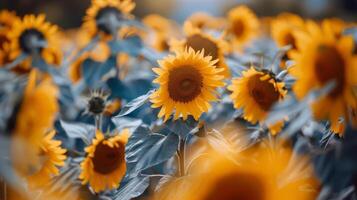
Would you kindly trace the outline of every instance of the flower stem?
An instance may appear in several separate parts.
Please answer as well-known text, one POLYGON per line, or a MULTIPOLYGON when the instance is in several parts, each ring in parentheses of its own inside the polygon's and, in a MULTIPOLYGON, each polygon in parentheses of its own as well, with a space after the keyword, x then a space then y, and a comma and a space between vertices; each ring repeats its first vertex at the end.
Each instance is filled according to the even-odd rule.
POLYGON ((185 174, 185 154, 186 148, 185 150, 186 146, 185 143, 186 143, 185 139, 180 139, 179 144, 179 148, 177 152, 178 156, 178 160, 179 176, 184 176, 185 174))
POLYGON ((100 131, 101 131, 102 125, 102 114, 98 114, 100 115, 96 115, 95 118, 95 125, 97 130, 100 131))

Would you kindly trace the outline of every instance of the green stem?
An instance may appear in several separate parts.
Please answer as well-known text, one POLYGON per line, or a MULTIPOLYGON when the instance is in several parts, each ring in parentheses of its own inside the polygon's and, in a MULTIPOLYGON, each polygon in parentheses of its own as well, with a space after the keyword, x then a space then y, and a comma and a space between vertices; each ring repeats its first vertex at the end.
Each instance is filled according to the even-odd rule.
POLYGON ((101 131, 102 125, 102 114, 98 114, 100 115, 96 115, 95 118, 95 125, 97 130, 100 131, 101 131))
POLYGON ((179 146, 178 154, 178 158, 179 162, 178 161, 179 167, 179 174, 180 176, 184 176, 185 174, 185 157, 186 152, 185 152, 186 150, 185 139, 180 139, 179 146))

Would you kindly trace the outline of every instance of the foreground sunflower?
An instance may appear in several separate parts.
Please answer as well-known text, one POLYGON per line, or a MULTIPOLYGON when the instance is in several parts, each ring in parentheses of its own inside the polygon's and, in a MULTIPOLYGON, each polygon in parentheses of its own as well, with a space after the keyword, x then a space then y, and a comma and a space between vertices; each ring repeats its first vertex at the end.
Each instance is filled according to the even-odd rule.
POLYGON ((209 110, 211 101, 218 101, 216 89, 224 84, 222 80, 223 76, 219 75, 222 70, 215 67, 215 61, 212 61, 210 56, 204 56, 204 51, 198 51, 196 52, 191 48, 181 52, 177 52, 175 57, 171 55, 159 61, 160 67, 152 69, 159 76, 153 81, 161 86, 151 96, 152 107, 157 108, 161 107, 158 117, 160 118, 164 116, 164 121, 168 120, 173 111, 175 111, 174 119, 175 120, 182 116, 185 121, 189 115, 193 116, 197 121, 203 112, 207 112, 209 110))
POLYGON ((16 135, 20 136, 24 138, 32 144, 34 143, 38 144, 38 143, 44 135, 53 125, 56 115, 59 110, 57 99, 58 91, 57 87, 48 79, 43 80, 37 84, 37 76, 38 72, 36 70, 32 70, 30 74, 27 86, 25 90, 24 97, 20 106, 19 112, 18 112, 14 131, 16 135))
MULTIPOLYGON (((243 118, 252 123, 263 122, 267 115, 273 105, 284 98, 287 92, 287 91, 284 87, 284 82, 277 80, 273 74, 268 72, 269 71, 258 70, 253 67, 247 70, 242 72, 243 76, 232 81, 232 85, 228 86, 228 90, 232 91, 231 98, 233 101, 235 109, 243 109, 243 118)), ((274 135, 278 133, 281 129, 283 125, 283 122, 279 122, 273 125, 268 125, 270 132, 274 135)))
POLYGON ((307 157, 296 155, 293 156, 290 148, 279 145, 275 147, 267 146, 267 141, 260 143, 265 146, 255 147, 239 154, 234 161, 226 159, 225 155, 210 152, 211 157, 197 164, 202 167, 190 171, 190 175, 176 179, 163 186, 155 197, 154 200, 179 200, 183 199, 188 200, 283 200, 289 199, 294 200, 313 200, 318 196, 319 184, 314 175, 313 168, 307 157))
POLYGON ((248 42, 255 37, 256 37, 259 31, 259 20, 252 10, 251 10, 246 6, 239 6, 229 11, 228 16, 228 23, 226 31, 229 41, 230 39, 233 43, 233 47, 236 49, 240 50, 242 46, 243 45, 248 42))
POLYGON ((79 177, 82 181, 82 184, 85 184, 89 182, 89 184, 93 190, 97 193, 103 191, 117 188, 125 174, 126 170, 125 155, 125 146, 127 142, 130 135, 129 130, 125 129, 118 135, 109 137, 105 137, 101 132, 97 131, 96 136, 91 145, 84 150, 88 153, 85 159, 81 164, 82 171, 79 177))
POLYGON ((204 50, 204 56, 211 56, 213 60, 219 60, 216 64, 217 67, 224 70, 220 73, 227 78, 230 77, 230 70, 227 64, 226 64, 224 55, 228 50, 228 44, 221 38, 215 38, 208 34, 195 27, 191 22, 187 21, 184 24, 184 31, 186 35, 185 39, 179 41, 173 40, 171 44, 171 51, 183 51, 187 48, 191 48, 196 51, 204 50))
POLYGON ((357 108, 357 97, 354 88, 357 84, 357 56, 353 55, 354 45, 353 37, 347 36, 343 36, 337 37, 331 26, 324 26, 320 27, 316 23, 309 21, 306 26, 307 32, 300 32, 296 33, 298 50, 291 53, 291 55, 296 64, 290 71, 297 80, 292 89, 300 100, 307 95, 312 89, 316 89, 322 88, 331 81, 335 81, 335 88, 330 91, 326 96, 322 97, 312 104, 313 113, 316 119, 322 120, 327 118, 331 123, 331 128, 334 132, 342 134, 339 121, 339 118, 343 118, 345 121, 349 121, 350 111, 357 108))
POLYGON ((59 174, 59 171, 58 167, 64 166, 66 158, 66 150, 60 147, 62 141, 54 140, 53 138, 56 132, 52 131, 46 135, 41 141, 40 147, 40 151, 38 155, 42 161, 40 169, 29 176, 27 179, 30 187, 38 188, 43 187, 50 182, 51 178, 59 174))
POLYGON ((110 35, 115 29, 120 28, 114 25, 114 20, 120 21, 124 18, 129 17, 131 12, 135 7, 135 3, 130 0, 124 0, 120 1, 116 0, 92 0, 91 7, 87 9, 86 15, 84 19, 84 26, 92 37, 98 34, 103 34, 106 36, 110 35))
MULTIPOLYGON (((8 32, 8 37, 10 41, 9 53, 8 60, 10 62, 14 60, 22 53, 26 54, 31 55, 35 53, 40 53, 41 56, 47 63, 52 64, 59 65, 61 61, 61 52, 58 50, 57 45, 56 37, 57 33, 57 26, 51 24, 45 21, 45 15, 40 15, 36 16, 32 15, 27 15, 21 20, 15 21, 15 22, 10 32, 8 32)), ((29 57, 15 69, 15 71, 22 72, 29 72, 31 68, 31 57, 29 57)))

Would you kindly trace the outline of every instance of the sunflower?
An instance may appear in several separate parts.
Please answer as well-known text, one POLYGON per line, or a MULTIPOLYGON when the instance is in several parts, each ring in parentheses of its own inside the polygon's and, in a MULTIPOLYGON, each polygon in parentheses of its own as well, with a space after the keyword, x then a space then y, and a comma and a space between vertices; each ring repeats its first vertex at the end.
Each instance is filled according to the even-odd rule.
POLYGON ((216 64, 217 68, 221 68, 224 70, 220 74, 227 78, 230 77, 230 71, 228 65, 226 64, 224 55, 229 49, 228 45, 223 39, 219 38, 215 38, 210 35, 203 32, 199 29, 194 27, 192 23, 187 20, 184 25, 184 31, 186 35, 186 38, 180 41, 176 40, 172 40, 171 47, 171 51, 183 51, 187 48, 193 48, 193 50, 198 51, 204 50, 204 56, 211 56, 213 60, 219 60, 216 64))
POLYGON ((186 19, 186 22, 190 22, 192 25, 192 26, 196 28, 206 30, 204 29, 215 30, 220 30, 224 29, 225 23, 226 23, 225 20, 221 18, 217 18, 212 16, 207 13, 203 12, 196 12, 186 19))
POLYGON ((248 42, 252 39, 258 34, 259 30, 259 21, 256 15, 246 6, 242 5, 235 8, 229 11, 228 16, 228 22, 226 32, 228 39, 232 41, 233 43, 233 47, 236 49, 240 50, 242 46, 243 45, 248 42))
MULTIPOLYGON (((7 59, 10 62, 16 59, 21 53, 25 53, 30 55, 34 53, 35 51, 39 51, 42 57, 47 63, 52 64, 59 65, 61 61, 62 56, 60 51, 58 51, 56 38, 57 32, 57 26, 51 24, 45 21, 45 15, 38 15, 37 17, 33 15, 27 15, 21 20, 15 21, 15 22, 12 28, 8 33, 8 37, 10 41, 9 51, 9 55, 7 59)), ((31 56, 22 63, 16 67, 15 71, 22 72, 29 72, 31 68, 31 56)))
MULTIPOLYGON (((231 97, 233 101, 235 109, 243 108, 244 112, 243 113, 243 118, 252 123, 263 122, 272 106, 280 100, 284 98, 287 92, 287 91, 284 87, 284 83, 276 79, 273 74, 267 71, 263 70, 258 70, 252 67, 250 69, 242 72, 243 76, 232 81, 232 85, 228 86, 228 90, 232 91, 231 97)), ((270 132, 274 135, 280 131, 283 125, 283 122, 278 122, 278 124, 268 125, 270 132)))
POLYGON ((89 182, 89 184, 95 192, 100 192, 109 189, 114 189, 118 187, 121 181, 124 176, 126 171, 125 154, 125 146, 127 142, 130 135, 128 129, 124 129, 119 135, 109 137, 105 137, 101 132, 97 131, 96 136, 91 145, 84 150, 88 153, 85 159, 81 164, 82 171, 79 177, 82 181, 82 184, 85 184, 89 182))
POLYGON ((152 107, 157 108, 162 107, 158 115, 159 118, 165 116, 164 121, 168 119, 173 111, 175 111, 174 119, 177 120, 181 115, 185 121, 188 115, 192 115, 197 120, 203 112, 207 112, 210 107, 209 101, 218 101, 216 89, 224 84, 222 80, 223 76, 219 75, 222 69, 217 69, 215 66, 216 61, 212 61, 210 56, 204 56, 204 51, 198 51, 196 52, 191 48, 181 52, 177 52, 175 57, 171 55, 159 61, 160 67, 152 69, 159 76, 153 81, 161 86, 151 96, 152 107))
POLYGON ((317 120, 328 119, 331 123, 331 129, 337 133, 341 133, 339 119, 343 117, 344 121, 349 121, 350 112, 357 107, 356 93, 352 90, 357 84, 357 79, 355 75, 357 74, 357 57, 353 55, 354 45, 353 37, 347 36, 343 36, 337 37, 331 26, 319 26, 311 20, 306 23, 307 32, 300 32, 296 33, 298 50, 291 53, 291 55, 296 64, 290 71, 297 80, 293 86, 293 90, 297 97, 301 99, 306 96, 310 90, 322 88, 331 81, 335 81, 335 88, 326 95, 315 101, 312 105, 313 113, 317 120))
POLYGON ((31 175, 27 177, 30 187, 38 188, 44 186, 49 183, 52 177, 58 175, 59 171, 58 167, 64 166, 66 158, 66 150, 60 147, 62 141, 54 140, 53 138, 56 132, 55 131, 51 131, 41 140, 40 147, 41 148, 38 156, 41 157, 43 163, 42 164, 40 170, 31 175))
POLYGON ((272 24, 271 25, 271 34, 273 38, 278 46, 279 47, 283 47, 289 45, 291 45, 292 49, 296 49, 296 39, 294 34, 294 31, 299 30, 303 30, 304 28, 304 20, 298 16, 293 14, 287 13, 283 13, 278 16, 277 19, 273 20, 272 24))
POLYGON ((15 12, 11 12, 6 10, 2 10, 1 12, 0 10, 0 51, 4 50, 2 49, 4 44, 5 43, 9 42, 9 40, 7 36, 8 33, 11 29, 14 23, 20 19, 16 16, 15 12))
POLYGON ((325 19, 321 22, 321 26, 328 26, 325 28, 331 28, 337 38, 341 37, 343 34, 343 32, 345 29, 353 26, 353 24, 350 24, 345 22, 341 19, 337 18, 331 18, 329 19, 325 19))
POLYGON ((87 10, 86 15, 84 19, 84 27, 89 33, 91 37, 99 33, 107 36, 111 34, 113 28, 119 28, 117 27, 112 27, 113 19, 118 20, 129 17, 131 12, 135 7, 135 3, 130 0, 116 1, 118 0, 92 0, 92 6, 87 10))
POLYGON ((153 14, 147 16, 142 20, 143 24, 147 26, 153 30, 153 34, 152 35, 148 35, 149 38, 143 41, 152 41, 150 44, 153 48, 161 52, 164 51, 168 51, 169 49, 169 41, 172 36, 177 35, 176 24, 172 21, 166 18, 159 15, 153 14))
POLYGON ((42 80, 37 86, 36 83, 36 74, 38 74, 37 70, 32 70, 30 74, 27 86, 25 90, 24 97, 21 103, 19 111, 17 115, 15 129, 15 135, 21 136, 31 143, 38 143, 46 132, 52 127, 57 113, 59 109, 58 105, 57 100, 58 89, 52 83, 49 79, 42 80))
POLYGON ((292 152, 290 148, 279 145, 275 147, 267 146, 268 141, 263 141, 261 146, 253 148, 239 154, 234 161, 226 159, 225 155, 214 153, 210 153, 211 156, 196 165, 206 166, 192 170, 188 176, 179 178, 163 186, 154 200, 167 200, 165 199, 176 200, 182 199, 189 200, 215 200, 220 199, 224 200, 229 199, 260 200, 284 200, 288 199, 295 200, 312 200, 316 198, 318 194, 319 183, 315 177, 312 165, 309 162, 309 158, 300 155, 292 156, 292 152), (295 168, 291 166, 292 162, 296 165, 300 164, 300 168, 295 168))

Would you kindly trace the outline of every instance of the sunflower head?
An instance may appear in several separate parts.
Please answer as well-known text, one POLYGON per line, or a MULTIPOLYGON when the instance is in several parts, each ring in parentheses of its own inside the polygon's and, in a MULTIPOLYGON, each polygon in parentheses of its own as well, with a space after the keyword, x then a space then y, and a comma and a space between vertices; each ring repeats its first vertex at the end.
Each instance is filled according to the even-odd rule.
POLYGON ((292 50, 293 49, 297 49, 295 36, 293 31, 300 30, 304 30, 304 23, 303 19, 296 15, 288 13, 284 13, 280 15, 276 18, 276 19, 272 21, 271 28, 271 34, 273 38, 279 47, 283 47, 289 45, 291 45, 292 50))
POLYGON ((87 106, 87 112, 93 115, 99 115, 103 113, 105 111, 107 102, 108 95, 103 92, 105 91, 100 90, 96 90, 92 92, 91 96, 88 101, 87 106))
POLYGON ((59 109, 57 99, 58 89, 52 84, 51 80, 47 79, 42 80, 39 84, 36 83, 37 79, 36 77, 38 73, 35 69, 30 73, 27 86, 25 90, 24 97, 21 103, 19 111, 17 117, 15 128, 15 134, 24 138, 31 143, 38 143, 41 139, 48 129, 52 127, 57 113, 59 109))
POLYGON ((169 41, 172 36, 177 34, 176 29, 176 24, 172 21, 166 18, 159 15, 153 14, 149 14, 151 15, 146 16, 142 21, 145 25, 149 27, 153 30, 153 34, 149 34, 147 37, 151 38, 147 40, 149 40, 153 42, 149 44, 154 48, 159 51, 165 51, 169 50, 169 41))
POLYGON ((161 86, 151 96, 152 107, 157 108, 162 107, 157 117, 161 117, 165 116, 165 121, 169 118, 173 111, 175 111, 174 119, 178 119, 181 115, 185 121, 188 115, 192 115, 197 121, 203 112, 207 112, 210 107, 210 101, 216 101, 217 99, 216 89, 225 84, 222 82, 223 76, 218 74, 222 71, 214 66, 216 61, 212 61, 210 56, 204 56, 204 51, 199 51, 195 52, 192 48, 188 49, 188 50, 177 52, 175 56, 171 55, 159 61, 160 67, 152 69, 159 76, 153 81, 161 86))
POLYGON ((228 45, 223 39, 219 38, 215 38, 210 35, 203 32, 199 29, 194 27, 192 23, 187 20, 184 25, 184 29, 186 36, 186 38, 180 41, 173 40, 171 44, 171 51, 183 51, 187 48, 191 48, 196 51, 204 50, 204 56, 211 56, 213 60, 218 60, 216 66, 223 69, 221 74, 228 78, 230 75, 230 71, 228 65, 226 64, 224 55, 229 49, 228 45))
POLYGON ((14 25, 12 31, 8 34, 11 44, 11 53, 14 55, 11 57, 16 57, 21 52, 30 54, 34 52, 40 52, 44 49, 50 47, 54 41, 53 35, 56 35, 57 26, 51 24, 45 21, 45 15, 33 16, 35 15, 26 15, 21 21, 17 21, 14 25))
POLYGON ((52 138, 55 136, 55 131, 51 131, 41 140, 40 145, 40 150, 38 154, 39 159, 42 161, 38 171, 33 172, 32 174, 27 177, 30 187, 37 188, 42 187, 49 183, 52 177, 58 175, 59 171, 58 167, 64 166, 66 158, 66 150, 60 147, 61 142, 52 138))
POLYGON ((348 36, 337 36, 331 26, 324 25, 320 26, 309 20, 306 25, 306 31, 296 33, 298 49, 291 54, 292 58, 296 62, 296 66, 290 70, 291 74, 298 79, 293 87, 293 90, 298 98, 303 98, 307 93, 313 89, 323 88, 328 83, 334 80, 335 87, 325 96, 318 99, 312 106, 315 118, 320 119, 327 119, 331 121, 332 125, 332 130, 339 133, 340 127, 339 119, 343 118, 345 122, 351 111, 357 107, 356 95, 353 89, 357 84, 357 79, 354 77, 357 72, 357 60, 355 55, 353 55, 354 43, 352 37, 348 36))
POLYGON ((91 36, 93 36, 99 33, 104 33, 104 35, 108 35, 115 34, 119 27, 118 26, 119 21, 129 16, 131 11, 135 8, 135 3, 130 0, 116 1, 118 0, 92 0, 92 4, 90 8, 88 8, 86 15, 84 19, 84 26, 89 32, 91 36))
MULTIPOLYGON (((62 57, 62 53, 58 49, 58 43, 56 40, 57 35, 58 37, 57 26, 51 24, 45 21, 45 15, 40 15, 36 16, 32 15, 25 15, 22 20, 15 21, 13 25, 12 30, 8 32, 7 36, 9 40, 9 46, 6 52, 8 52, 5 58, 6 62, 11 62, 17 58, 21 53, 24 53, 30 55, 38 52, 41 56, 47 63, 52 64, 59 65, 61 61, 62 57)), ((14 68, 14 71, 20 73, 28 73, 31 69, 31 57, 29 57, 20 64, 14 68)))
POLYGON ((239 6, 230 10, 228 14, 228 23, 226 32, 227 34, 229 39, 232 40, 233 44, 236 49, 240 49, 241 46, 252 39, 253 38, 258 34, 259 26, 259 21, 256 15, 248 7, 243 5, 244 6, 239 6))
MULTIPOLYGON (((284 82, 277 80, 274 75, 270 72, 265 70, 258 70, 253 67, 252 66, 249 70, 243 71, 243 76, 233 80, 231 85, 227 88, 232 92, 231 96, 235 109, 244 109, 243 115, 244 119, 252 123, 261 122, 265 119, 272 106, 280 100, 283 99, 287 92, 287 91, 284 87, 284 82)), ((270 132, 274 134, 278 132, 281 128, 281 122, 279 126, 271 126, 270 132)))
POLYGON ((104 136, 101 132, 97 131, 96 136, 91 145, 86 148, 87 155, 85 159, 81 164, 82 171, 79 178, 81 179, 83 184, 89 183, 95 192, 99 192, 108 189, 114 189, 118 187, 122 178, 124 177, 126 171, 125 154, 125 146, 127 142, 130 135, 129 130, 125 129, 118 135, 107 137, 104 136))
POLYGON ((9 40, 7 36, 8 33, 11 29, 14 23, 20 19, 16 16, 15 12, 11 12, 6 10, 2 10, 1 12, 0 10, 0 52, 2 49, 4 44, 9 42, 9 40))
POLYGON ((186 23, 187 22, 191 23, 193 27, 203 30, 208 29, 219 30, 223 29, 223 28, 225 24, 225 20, 220 18, 217 18, 212 16, 207 13, 202 12, 198 12, 196 13, 195 13, 186 19, 186 23))
POLYGON ((282 200, 289 199, 298 200, 302 199, 307 200, 311 200, 315 198, 318 193, 318 181, 314 176, 313 169, 309 162, 308 158, 299 155, 293 158, 290 148, 279 145, 276 147, 268 147, 266 142, 262 142, 264 147, 259 146, 241 153, 235 158, 235 162, 226 159, 225 155, 218 154, 213 152, 209 153, 210 157, 202 163, 197 163, 206 166, 203 168, 201 167, 191 171, 189 176, 182 177, 170 182, 159 191, 157 199, 164 200, 168 199, 173 200, 185 199, 188 200, 215 200, 219 199, 226 200, 230 199, 259 200, 282 200), (299 170, 290 168, 291 162, 295 163, 304 163, 304 168, 299 170))

